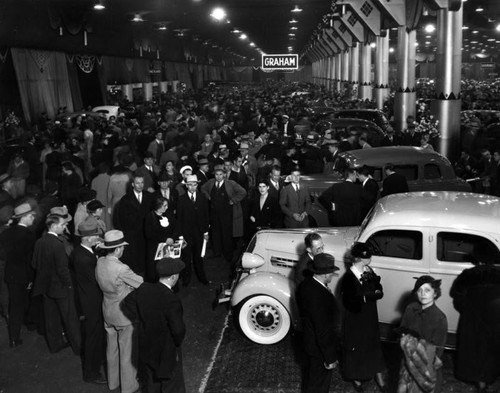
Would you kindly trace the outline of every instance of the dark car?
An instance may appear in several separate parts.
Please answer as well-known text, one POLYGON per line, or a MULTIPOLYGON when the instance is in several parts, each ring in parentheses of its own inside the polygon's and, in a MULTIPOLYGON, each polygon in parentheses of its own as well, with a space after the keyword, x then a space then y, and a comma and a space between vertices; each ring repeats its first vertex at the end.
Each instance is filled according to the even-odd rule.
MULTIPOLYGON (((302 181, 307 184, 314 199, 334 183, 343 181, 343 173, 347 167, 359 168, 365 165, 373 169, 373 177, 378 183, 380 188, 385 177, 384 166, 388 163, 393 163, 395 171, 405 176, 407 180, 410 192, 415 191, 458 191, 471 192, 471 186, 465 181, 457 177, 449 160, 435 151, 416 147, 404 146, 393 146, 389 147, 381 147, 353 150, 341 153, 337 157, 331 174, 302 176, 302 181)), ((318 226, 327 226, 328 222, 324 208, 315 200, 313 210, 310 214, 318 226)))
POLYGON ((343 109, 335 112, 334 115, 337 118, 351 118, 362 119, 370 121, 376 124, 385 132, 386 132, 389 126, 389 122, 384 112, 377 109, 343 109))
POLYGON ((360 136, 364 134, 366 136, 368 144, 374 147, 382 146, 381 145, 385 135, 384 131, 376 124, 370 121, 352 118, 333 118, 335 119, 322 120, 316 124, 316 130, 319 132, 329 129, 333 130, 333 134, 354 135, 356 139, 355 142, 357 143, 360 136))

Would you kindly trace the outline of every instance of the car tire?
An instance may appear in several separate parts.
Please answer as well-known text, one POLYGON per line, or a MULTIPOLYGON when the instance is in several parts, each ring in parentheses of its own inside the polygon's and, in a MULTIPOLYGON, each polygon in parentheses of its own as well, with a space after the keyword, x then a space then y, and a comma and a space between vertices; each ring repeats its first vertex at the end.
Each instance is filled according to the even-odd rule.
POLYGON ((290 330, 291 322, 290 316, 287 310, 279 301, 272 297, 264 295, 258 295, 247 298, 243 301, 238 309, 238 320, 240 328, 245 336, 253 342, 266 345, 278 343, 287 335, 290 330))

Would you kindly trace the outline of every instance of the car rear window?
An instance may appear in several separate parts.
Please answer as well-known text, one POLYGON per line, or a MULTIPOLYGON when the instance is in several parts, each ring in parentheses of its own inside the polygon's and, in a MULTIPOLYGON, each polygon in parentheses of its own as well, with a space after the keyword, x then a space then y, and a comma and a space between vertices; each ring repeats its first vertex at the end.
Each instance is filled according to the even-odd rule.
POLYGON ((405 165, 396 165, 398 164, 394 165, 394 171, 406 177, 407 181, 411 181, 419 179, 418 178, 418 166, 416 165, 409 165, 411 164, 405 165))
POLYGON ((481 236, 471 234, 450 232, 439 232, 437 236, 437 259, 446 262, 474 262, 478 260, 484 263, 500 264, 500 253, 497 247, 489 240, 481 236))
POLYGON ((430 164, 425 164, 424 169, 424 179, 428 180, 439 179, 442 177, 441 171, 439 165, 432 163, 430 164))

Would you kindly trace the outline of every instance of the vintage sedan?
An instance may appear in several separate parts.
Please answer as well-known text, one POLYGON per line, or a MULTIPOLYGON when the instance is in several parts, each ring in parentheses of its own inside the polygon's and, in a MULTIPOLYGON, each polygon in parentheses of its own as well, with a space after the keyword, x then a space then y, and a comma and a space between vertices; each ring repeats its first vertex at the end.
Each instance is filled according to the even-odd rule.
MULTIPOLYGON (((393 195, 380 199, 364 221, 361 227, 323 228, 315 230, 322 236, 325 245, 324 252, 334 255, 340 276, 330 284, 338 297, 340 293, 339 283, 343 274, 349 266, 350 256, 348 250, 355 241, 366 242, 373 251, 371 266, 382 279, 385 296, 377 303, 382 335, 390 336, 391 327, 397 326, 410 297, 416 277, 427 274, 442 280, 442 295, 436 303, 447 316, 449 331, 448 345, 453 346, 459 316, 450 297, 450 288, 456 277, 465 269, 471 267, 478 249, 486 249, 492 263, 500 264, 500 199, 492 196, 463 192, 413 192, 393 195)), ((294 230, 263 230, 258 232, 248 246, 241 259, 241 267, 231 287, 221 292, 220 302, 230 301, 242 331, 250 340, 262 344, 273 344, 284 338, 292 327, 301 327, 295 298, 294 267, 305 249, 304 237, 314 229, 298 229, 294 230)))
POLYGON ((449 160, 435 151, 409 146, 393 146, 389 147, 380 147, 368 149, 361 149, 344 152, 339 154, 334 163, 332 174, 311 175, 303 176, 302 181, 307 184, 314 200, 311 215, 314 226, 328 226, 327 214, 323 206, 317 201, 317 197, 324 191, 333 184, 343 181, 343 172, 347 167, 359 168, 365 165, 373 169, 373 177, 378 183, 380 188, 385 177, 384 166, 389 162, 393 164, 396 171, 406 177, 410 191, 471 191, 471 185, 464 180, 456 176, 453 168, 449 160))

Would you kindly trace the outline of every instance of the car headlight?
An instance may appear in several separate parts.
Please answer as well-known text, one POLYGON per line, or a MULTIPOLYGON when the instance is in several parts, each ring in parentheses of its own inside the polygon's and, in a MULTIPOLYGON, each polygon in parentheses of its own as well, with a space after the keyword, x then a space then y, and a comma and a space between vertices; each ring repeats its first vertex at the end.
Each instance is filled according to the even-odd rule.
POLYGON ((246 269, 251 269, 256 268, 262 266, 265 262, 263 258, 255 254, 247 252, 245 252, 242 257, 242 267, 246 269))

